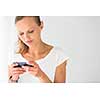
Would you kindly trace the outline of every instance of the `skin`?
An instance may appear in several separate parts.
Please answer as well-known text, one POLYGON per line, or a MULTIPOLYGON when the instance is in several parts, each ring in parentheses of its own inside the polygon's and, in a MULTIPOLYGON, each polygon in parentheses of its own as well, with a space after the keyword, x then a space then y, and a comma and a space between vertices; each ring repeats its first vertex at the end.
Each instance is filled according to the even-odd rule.
MULTIPOLYGON (((13 80, 17 80, 20 74, 22 74, 27 71, 34 76, 38 77, 40 81, 40 82, 45 83, 52 83, 52 82, 49 78, 45 73, 45 72, 42 71, 39 66, 35 61, 36 60, 43 58, 48 54, 53 47, 54 46, 49 45, 45 43, 41 40, 41 32, 43 28, 43 23, 42 21, 40 27, 36 22, 33 17, 24 17, 24 18, 16 23, 16 25, 18 32, 18 37, 29 47, 29 51, 25 54, 24 53, 23 57, 30 62, 28 63, 32 65, 35 67, 28 67, 18 68, 14 68, 15 65, 13 64, 9 66, 9 75, 10 77, 11 75, 13 80)), ((66 76, 66 67, 67 61, 64 62, 58 66, 57 66, 55 74, 55 77, 53 82, 56 83, 61 83, 65 82, 66 76)))

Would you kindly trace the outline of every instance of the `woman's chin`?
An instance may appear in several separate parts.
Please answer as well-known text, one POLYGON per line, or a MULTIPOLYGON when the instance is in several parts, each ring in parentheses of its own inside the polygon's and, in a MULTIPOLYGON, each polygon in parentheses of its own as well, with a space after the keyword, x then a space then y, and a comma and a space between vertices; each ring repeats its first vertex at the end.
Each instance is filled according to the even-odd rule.
POLYGON ((32 45, 33 44, 25 43, 28 47, 31 47, 32 45))
POLYGON ((29 47, 32 47, 32 44, 25 44, 29 47))

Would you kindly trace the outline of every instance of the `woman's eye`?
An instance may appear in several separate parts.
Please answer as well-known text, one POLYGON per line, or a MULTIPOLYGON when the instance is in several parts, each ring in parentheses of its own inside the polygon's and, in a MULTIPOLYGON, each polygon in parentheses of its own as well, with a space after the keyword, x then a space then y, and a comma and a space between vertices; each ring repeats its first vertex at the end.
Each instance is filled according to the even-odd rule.
POLYGON ((29 30, 29 33, 33 33, 34 31, 35 30, 31 30, 30 32, 29 30))
POLYGON ((23 33, 19 33, 19 35, 23 35, 25 33, 21 32, 23 33))

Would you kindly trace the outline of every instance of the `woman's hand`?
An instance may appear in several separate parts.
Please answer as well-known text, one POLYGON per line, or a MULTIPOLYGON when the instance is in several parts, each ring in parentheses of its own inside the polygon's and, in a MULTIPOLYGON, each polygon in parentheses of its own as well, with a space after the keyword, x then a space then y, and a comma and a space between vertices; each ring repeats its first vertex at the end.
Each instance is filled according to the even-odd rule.
POLYGON ((28 71, 28 72, 36 77, 41 77, 41 76, 43 73, 43 71, 42 71, 37 63, 33 61, 32 61, 28 63, 34 67, 24 66, 23 67, 26 72, 28 71))
POLYGON ((39 78, 40 82, 47 83, 51 83, 51 81, 47 76, 41 69, 37 63, 33 61, 31 61, 28 63, 34 67, 27 67, 29 66, 22 67, 31 74, 34 75, 34 76, 39 78))
POLYGON ((26 71, 22 68, 17 68, 17 67, 15 68, 13 67, 18 65, 16 64, 11 64, 10 66, 9 64, 8 70, 9 68, 8 72, 9 80, 16 81, 18 80, 20 74, 22 74, 26 71))

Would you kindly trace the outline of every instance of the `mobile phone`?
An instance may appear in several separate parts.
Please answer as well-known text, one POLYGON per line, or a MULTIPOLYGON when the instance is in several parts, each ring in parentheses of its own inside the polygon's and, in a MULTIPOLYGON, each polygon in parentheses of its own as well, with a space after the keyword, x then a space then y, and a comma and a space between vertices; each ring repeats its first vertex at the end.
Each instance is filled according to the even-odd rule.
POLYGON ((32 65, 28 64, 25 62, 13 62, 13 64, 19 64, 16 66, 14 66, 14 68, 18 67, 22 68, 20 67, 25 66, 34 67, 32 65))

